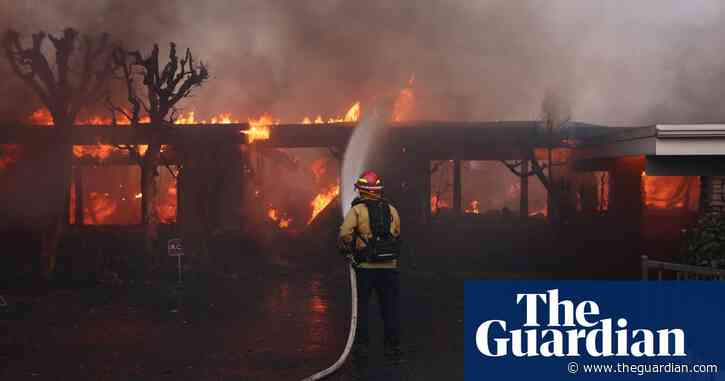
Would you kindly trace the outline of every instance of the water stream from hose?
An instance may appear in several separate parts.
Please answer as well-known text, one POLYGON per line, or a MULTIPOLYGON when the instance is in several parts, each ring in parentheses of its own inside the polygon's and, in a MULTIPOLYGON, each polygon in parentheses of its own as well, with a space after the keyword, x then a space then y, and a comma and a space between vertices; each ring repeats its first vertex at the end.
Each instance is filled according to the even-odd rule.
POLYGON ((364 171, 368 169, 373 147, 375 142, 384 128, 384 123, 376 110, 368 115, 370 116, 364 116, 353 132, 344 155, 341 173, 341 207, 344 216, 347 213, 355 196, 355 190, 353 185, 357 177, 364 171))

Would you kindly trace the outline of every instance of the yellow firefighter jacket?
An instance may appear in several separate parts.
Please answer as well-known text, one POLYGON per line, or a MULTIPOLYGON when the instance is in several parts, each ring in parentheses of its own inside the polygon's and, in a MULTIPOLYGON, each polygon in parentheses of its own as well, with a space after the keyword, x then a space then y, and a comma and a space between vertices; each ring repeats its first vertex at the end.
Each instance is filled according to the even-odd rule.
MULTIPOLYGON (((367 240, 372 239, 372 234, 367 207, 362 203, 353 206, 346 215, 342 225, 340 226, 339 239, 339 243, 342 248, 351 246, 351 242, 353 238, 353 233, 357 230, 357 234, 362 236, 367 240)), ((400 236, 400 218, 397 209, 389 204, 391 220, 390 229, 391 234, 397 237, 400 236)), ((389 260, 391 261, 378 262, 374 263, 364 262, 360 263, 358 267, 365 268, 377 268, 386 269, 397 268, 398 264, 398 260, 389 260)), ((360 250, 366 246, 362 239, 358 238, 356 244, 356 249, 360 250)))

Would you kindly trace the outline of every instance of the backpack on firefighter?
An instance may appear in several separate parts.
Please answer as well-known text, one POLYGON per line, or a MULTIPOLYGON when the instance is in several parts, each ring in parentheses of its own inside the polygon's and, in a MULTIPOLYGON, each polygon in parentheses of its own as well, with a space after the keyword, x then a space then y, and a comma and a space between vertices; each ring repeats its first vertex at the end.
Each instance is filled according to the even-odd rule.
POLYGON ((364 204, 368 211, 370 227, 372 232, 372 237, 367 239, 359 233, 356 229, 353 235, 353 247, 356 247, 355 243, 359 237, 365 244, 364 249, 353 249, 354 260, 358 263, 365 262, 373 263, 394 260, 399 258, 401 249, 401 239, 390 233, 391 217, 389 203, 382 199, 376 199, 358 198, 353 201, 352 206, 360 204, 364 204))

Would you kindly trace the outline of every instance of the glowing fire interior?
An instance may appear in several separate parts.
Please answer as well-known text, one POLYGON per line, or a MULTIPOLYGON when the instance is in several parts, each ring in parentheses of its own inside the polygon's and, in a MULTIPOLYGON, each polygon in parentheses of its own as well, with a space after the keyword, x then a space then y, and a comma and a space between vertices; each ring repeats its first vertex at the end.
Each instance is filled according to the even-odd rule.
POLYGON ((688 176, 648 176, 643 170, 642 175, 642 192, 645 206, 650 209, 680 209, 697 210, 700 192, 700 185, 698 177, 688 176))
MULTIPOLYGON (((130 179, 139 174, 134 174, 117 185, 119 190, 109 189, 85 192, 83 203, 83 223, 88 225, 103 224, 119 224, 137 223, 142 195, 138 181, 130 179)), ((160 170, 159 190, 155 204, 155 211, 160 222, 168 223, 176 221, 177 194, 175 178, 169 176, 165 170, 160 170)), ((280 124, 280 120, 267 113, 255 118, 247 118, 248 128, 239 132, 247 135, 249 143, 269 139, 273 126, 280 124)), ((77 145, 72 148, 74 156, 102 162, 114 155, 128 156, 127 150, 101 143, 94 145, 77 145)), ((320 184, 320 190, 309 203, 310 212, 307 224, 312 223, 319 214, 338 196, 340 189, 339 184, 320 184)), ((189 111, 176 117, 174 123, 178 125, 241 124, 240 119, 235 117, 230 113, 223 113, 207 118, 199 118, 197 112, 189 111)), ((350 123, 358 121, 361 115, 361 103, 356 100, 342 116, 323 117, 320 113, 315 117, 305 116, 300 124, 318 125, 343 122, 350 123)), ((268 203, 266 215, 279 229, 287 229, 291 227, 294 219, 285 211, 268 203)), ((111 117, 93 116, 78 120, 77 125, 107 125, 130 126, 130 121, 121 114, 115 121, 111 117)), ((53 126, 53 118, 47 109, 42 108, 32 113, 27 119, 30 124, 40 126, 53 126)), ((3 145, 0 163, 0 171, 17 160, 18 145, 3 145)), ((324 161, 319 160, 312 163, 309 169, 315 177, 317 184, 327 169, 324 161)), ((72 183, 70 223, 75 223, 76 192, 72 183)), ((402 113, 410 111, 402 107, 394 116, 394 120, 402 120, 402 113)), ((137 147, 141 155, 145 154, 148 146, 142 145, 137 147)), ((409 89, 405 89, 405 96, 410 97, 413 92, 409 89)), ((144 117, 138 122, 147 124, 150 118, 144 117)), ((98 176, 90 175, 88 169, 83 169, 83 176, 98 176)), ((412 107, 411 100, 406 100, 406 106, 412 107)), ((163 152, 168 147, 161 147, 163 152)))
MULTIPOLYGON (((485 214, 494 211, 515 211, 518 207, 521 181, 496 163, 476 162, 463 162, 463 212, 469 214, 485 214), (478 179, 488 179, 481 183, 478 179)), ((116 188, 106 186, 84 192, 83 208, 84 224, 129 223, 137 220, 142 196, 138 182, 138 169, 127 170, 126 178, 119 178, 119 174, 109 174, 110 170, 104 169, 102 175, 94 169, 86 168, 82 170, 84 176, 98 179, 102 178, 116 184, 116 188)), ((696 208, 700 185, 694 177, 664 177, 648 176, 643 171, 642 176, 643 203, 650 209, 696 208)), ((308 226, 340 194, 339 178, 333 183, 321 180, 328 173, 327 162, 321 158, 311 162, 308 169, 314 178, 318 191, 308 203, 309 217, 303 218, 308 226)), ((452 207, 452 160, 434 163, 435 168, 431 180, 430 211, 435 215, 452 207)), ((159 188, 154 207, 158 220, 167 224, 176 220, 177 199, 176 179, 164 170, 160 170, 159 188)), ((250 143, 269 139, 273 127, 280 124, 280 119, 268 114, 263 114, 259 117, 246 119, 248 128, 239 132, 247 135, 250 143)), ((324 117, 320 114, 304 117, 300 123, 313 126, 334 123, 351 123, 360 120, 362 110, 360 101, 356 101, 342 115, 324 117)), ((111 145, 74 145, 73 152, 77 158, 89 158, 101 163, 113 155, 127 155, 127 151, 111 145)), ((394 102, 392 120, 398 122, 410 120, 415 102, 415 96, 412 89, 414 78, 411 78, 408 86, 401 90, 394 102)), ((206 118, 199 118, 196 112, 190 111, 175 118, 175 125, 241 124, 240 119, 229 113, 223 113, 206 118)), ((263 203, 266 207, 266 216, 278 229, 290 229, 295 221, 289 212, 269 200, 263 203)), ((529 215, 546 214, 546 203, 543 190, 537 189, 535 181, 530 183, 529 190, 532 195, 529 215)), ((21 156, 22 151, 20 146, 4 144, 0 148, 0 172, 4 170, 21 156)), ((92 116, 76 121, 80 125, 110 125, 129 126, 130 122, 121 114, 115 121, 112 117, 92 116)), ((38 109, 27 118, 32 125, 53 126, 53 118, 46 109, 38 109)), ((609 189, 608 184, 598 196, 601 211, 606 210, 609 189)), ((75 209, 75 190, 71 189, 71 210, 75 209)), ((138 150, 143 156, 148 146, 139 146, 138 150)), ((139 122, 149 123, 148 117, 144 117, 139 122)), ((74 213, 70 213, 72 223, 75 217, 74 213)), ((258 196, 266 194, 258 190, 258 196)), ((596 173, 598 179, 602 173, 596 173)))

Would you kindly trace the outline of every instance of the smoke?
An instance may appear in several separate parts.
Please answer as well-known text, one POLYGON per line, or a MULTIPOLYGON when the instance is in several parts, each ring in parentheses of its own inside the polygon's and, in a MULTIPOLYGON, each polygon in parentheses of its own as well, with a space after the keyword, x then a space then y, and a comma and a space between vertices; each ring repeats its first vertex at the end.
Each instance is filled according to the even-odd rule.
MULTIPOLYGON (((718 0, 638 0, 625 2, 556 0, 449 0, 357 1, 335 0, 247 0, 95 1, 58 0, 0 1, 0 26, 15 28, 26 36, 40 29, 56 33, 69 25, 90 34, 107 31, 129 48, 149 50, 153 41, 165 46, 170 40, 190 49, 211 68, 212 79, 184 105, 201 116, 230 111, 242 118, 268 112, 286 121, 298 121, 308 114, 339 115, 357 99, 368 105, 379 95, 400 89, 414 73, 416 76, 416 119, 496 120, 538 119, 544 94, 554 92, 568 100, 572 120, 613 125, 634 125, 661 122, 711 122, 725 120, 725 110, 722 106, 725 54, 719 45, 725 28, 722 3, 718 0)), ((5 62, 0 62, 1 120, 21 119, 39 105, 37 100, 11 72, 5 62)))

